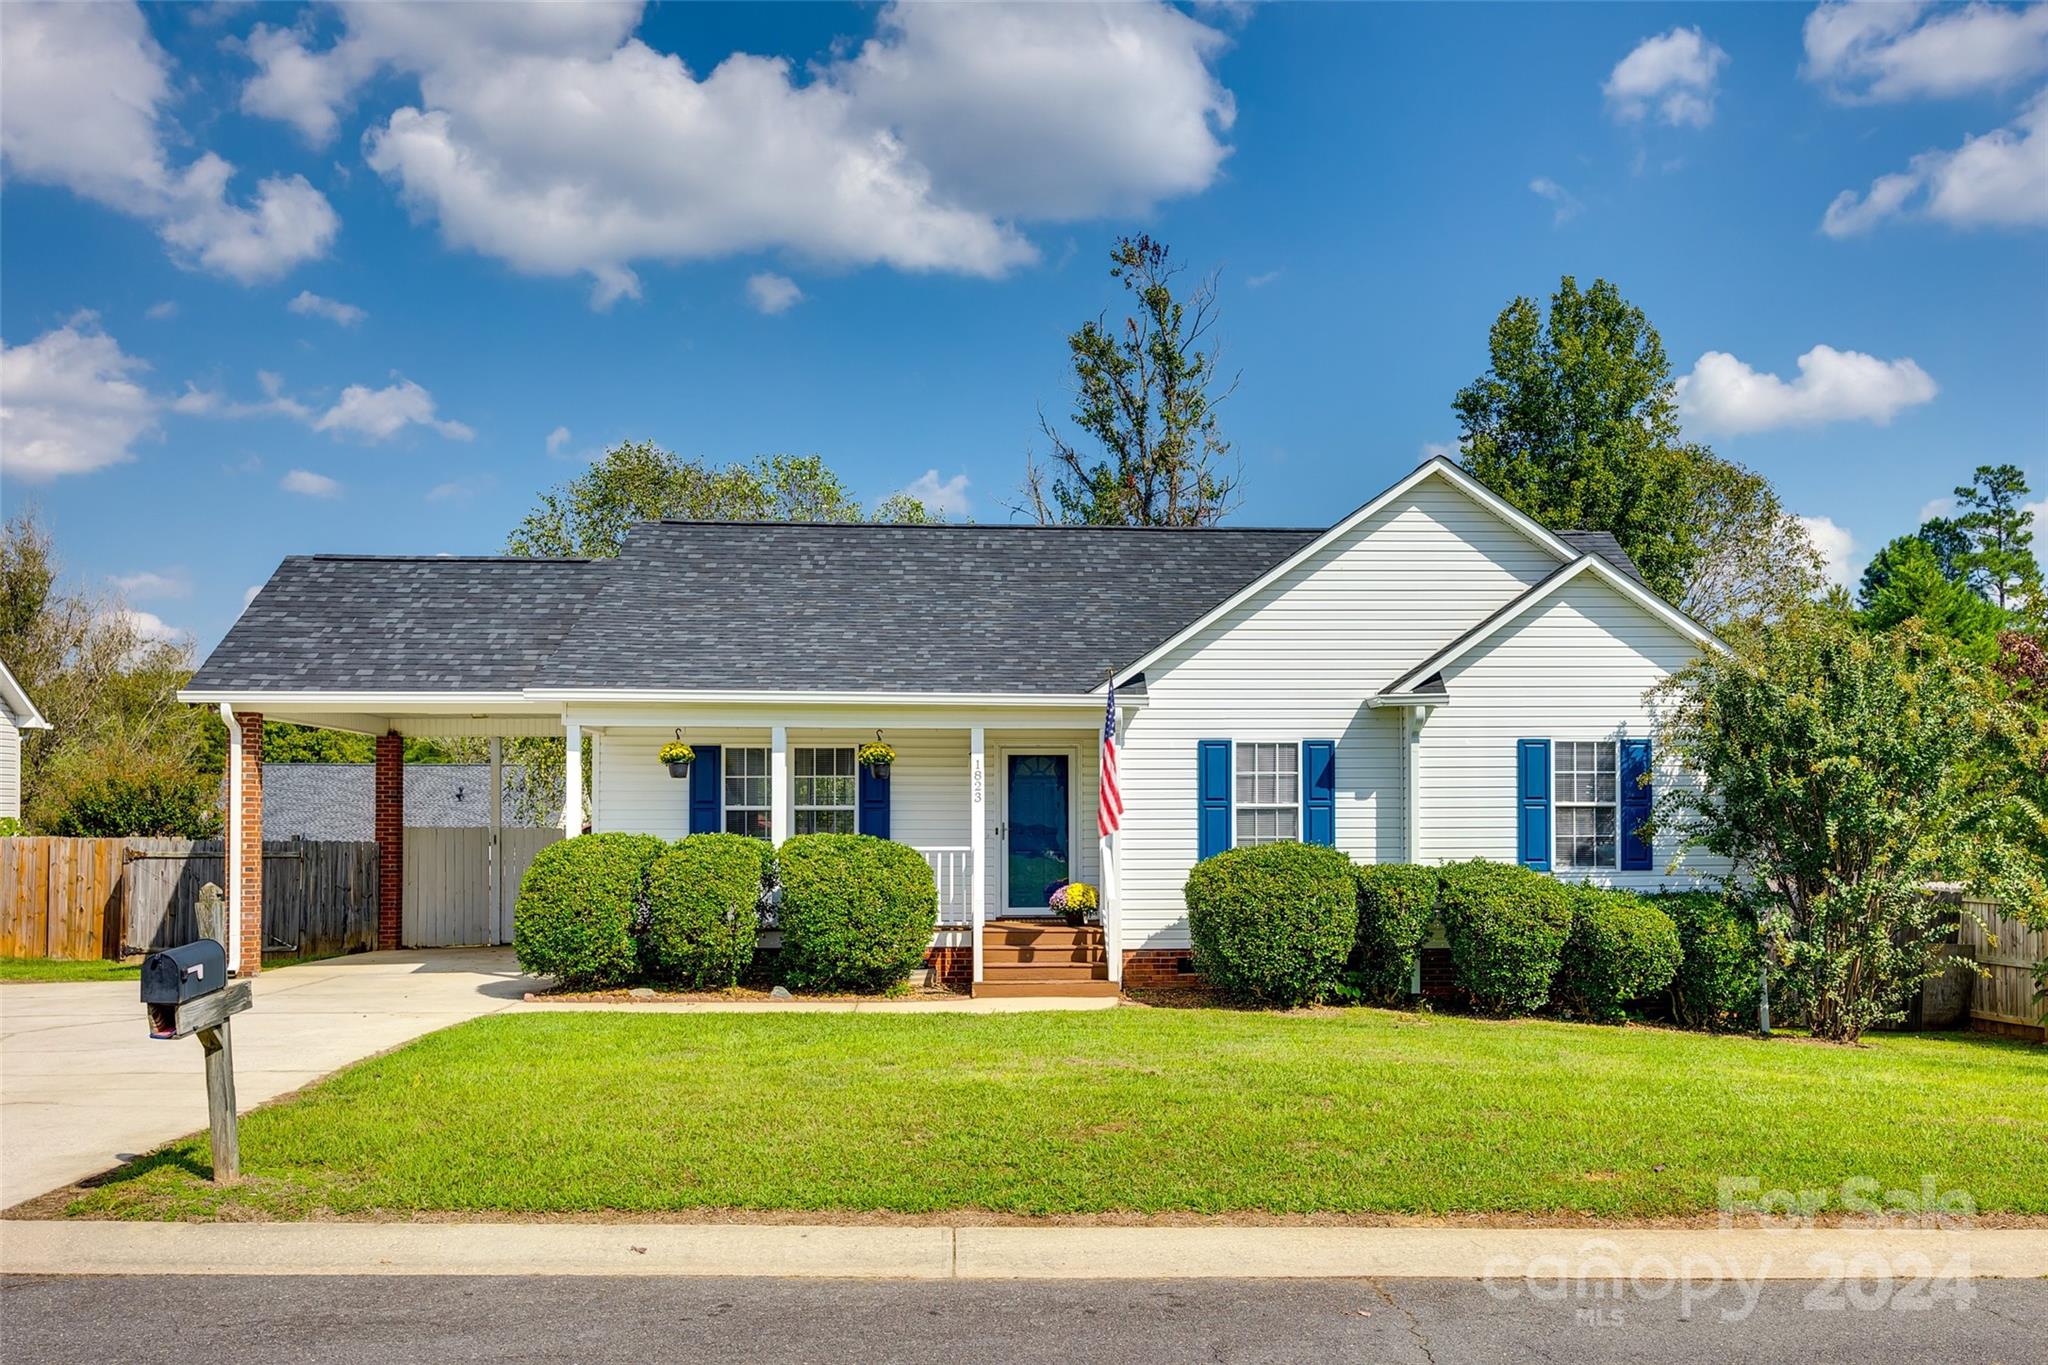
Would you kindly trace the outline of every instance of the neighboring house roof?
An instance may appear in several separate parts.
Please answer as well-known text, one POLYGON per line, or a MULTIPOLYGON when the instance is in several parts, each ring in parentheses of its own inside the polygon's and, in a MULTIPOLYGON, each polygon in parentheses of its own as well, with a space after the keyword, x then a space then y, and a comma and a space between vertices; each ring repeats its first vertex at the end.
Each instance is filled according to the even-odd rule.
POLYGON ((17 729, 46 729, 51 728, 4 662, 0 660, 0 700, 17 729))
MULTIPOLYGON (((374 838, 374 764, 276 763, 263 765, 263 827, 266 838, 300 837, 318 840, 370 840, 374 838)), ((485 764, 408 764, 404 770, 404 821, 409 828, 464 828, 489 826, 489 767, 485 764)), ((508 765, 504 770, 506 792, 502 810, 502 825, 509 827, 526 825, 518 816, 514 797, 524 784, 524 768, 508 765)))
POLYGON ((515 692, 524 687, 574 625, 604 568, 589 561, 493 558, 333 556, 287 557, 186 686, 188 692, 287 690, 409 690, 472 693, 515 692))

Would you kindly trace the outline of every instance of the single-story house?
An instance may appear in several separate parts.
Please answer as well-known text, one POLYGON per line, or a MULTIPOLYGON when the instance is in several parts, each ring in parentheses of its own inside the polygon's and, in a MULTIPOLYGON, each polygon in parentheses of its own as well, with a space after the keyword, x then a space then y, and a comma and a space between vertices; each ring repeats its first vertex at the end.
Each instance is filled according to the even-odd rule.
MULTIPOLYGON (((375 765, 371 763, 264 763, 262 774, 263 827, 266 838, 349 841, 375 840, 375 765)), ((416 763, 403 767, 403 810, 407 828, 451 829, 488 828, 492 817, 490 764, 416 763)), ((530 827, 537 822, 521 816, 518 795, 524 783, 524 769, 514 765, 501 767, 500 827, 530 827)))
POLYGON ((0 818, 18 819, 20 815, 21 785, 21 735, 24 730, 51 728, 4 662, 0 661, 0 818))
POLYGON ((914 846, 934 868, 942 901, 933 964, 982 991, 1046 991, 1045 956, 1087 963, 1085 988, 1168 980, 1185 970, 1190 940, 1182 885, 1194 862, 1229 846, 1292 838, 1334 845, 1360 861, 1514 860, 1559 875, 1647 889, 1718 870, 1690 852, 1636 834, 1655 787, 1676 777, 1653 749, 1653 687, 1718 642, 1646 586, 1610 536, 1548 531, 1444 459, 1432 459, 1328 528, 1143 529, 1091 527, 657 522, 634 526, 614 560, 317 556, 286 559, 189 683, 184 699, 219 706, 231 722, 240 905, 251 905, 249 838, 261 806, 246 799, 264 716, 378 735, 378 833, 393 830, 404 735, 558 735, 567 738, 566 830, 736 831, 775 840, 812 831, 866 831, 914 846), (1035 941, 1049 886, 1068 877, 1100 885, 1103 923, 1090 942, 1035 941), (1119 833, 1097 834, 1099 756, 1112 679, 1123 813, 1119 833), (880 733, 898 754, 886 779, 859 768, 855 747, 880 733), (679 735, 698 755, 686 781, 672 779, 656 752, 679 735))

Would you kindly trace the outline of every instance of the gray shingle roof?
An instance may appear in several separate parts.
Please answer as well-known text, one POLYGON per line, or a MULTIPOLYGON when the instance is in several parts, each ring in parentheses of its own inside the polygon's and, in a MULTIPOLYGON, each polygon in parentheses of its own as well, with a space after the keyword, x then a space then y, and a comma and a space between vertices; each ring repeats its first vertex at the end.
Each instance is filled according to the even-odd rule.
MULTIPOLYGON (((370 840, 374 838, 374 764, 274 763, 263 768, 263 825, 266 838, 300 837, 316 840, 370 840)), ((489 766, 481 764, 407 764, 404 770, 404 815, 407 828, 479 828, 489 825, 489 766)), ((524 769, 508 765, 504 770, 506 791, 501 822, 508 827, 521 825, 514 796, 524 781, 524 769)))
POLYGON ((1638 567, 1610 531, 1559 531, 1556 535, 1580 554, 1594 554, 1639 583, 1646 583, 1638 567))
POLYGON ((572 627, 604 567, 585 561, 434 557, 430 558, 324 556, 287 557, 187 685, 190 690, 371 690, 512 691, 526 685, 572 627))
POLYGON ((944 692, 1073 693, 1099 686, 1109 666, 1127 665, 1321 534, 1315 529, 1155 529, 953 525, 933 526, 662 522, 636 526, 573 630, 540 672, 547 687, 944 692))

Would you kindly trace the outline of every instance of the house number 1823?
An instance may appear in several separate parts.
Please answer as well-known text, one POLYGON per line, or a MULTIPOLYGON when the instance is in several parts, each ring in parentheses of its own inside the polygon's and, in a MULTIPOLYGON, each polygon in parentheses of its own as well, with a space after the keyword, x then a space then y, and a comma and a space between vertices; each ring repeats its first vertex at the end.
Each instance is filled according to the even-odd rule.
POLYGON ((984 797, 984 772, 981 764, 978 760, 972 767, 972 803, 977 806, 983 803, 984 797))

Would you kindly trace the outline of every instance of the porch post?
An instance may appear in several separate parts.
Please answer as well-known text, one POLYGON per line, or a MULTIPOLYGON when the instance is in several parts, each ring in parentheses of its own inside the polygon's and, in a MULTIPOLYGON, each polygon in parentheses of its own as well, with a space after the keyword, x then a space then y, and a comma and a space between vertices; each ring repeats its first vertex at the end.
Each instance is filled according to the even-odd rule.
POLYGON ((403 738, 395 733, 388 733, 375 737, 373 785, 374 833, 379 852, 379 906, 377 947, 381 950, 395 950, 401 946, 404 873, 404 781, 403 738))
POLYGON ((970 727, 969 806, 972 982, 979 984, 983 979, 983 927, 985 915, 986 861, 984 742, 984 727, 978 724, 970 727))
POLYGON ((261 713, 236 713, 223 703, 222 710, 229 729, 227 830, 224 846, 225 874, 228 884, 229 927, 226 948, 230 972, 250 977, 261 970, 263 883, 262 860, 262 785, 263 719, 261 713))
POLYGON ((504 921, 503 855, 502 844, 502 738, 493 735, 488 741, 490 797, 489 801, 490 855, 489 886, 492 930, 497 941, 510 941, 509 927, 504 921))
POLYGON ((564 809, 563 814, 565 837, 574 838, 581 834, 583 823, 582 732, 580 724, 572 721, 565 723, 564 809))
POLYGON ((793 812, 789 779, 787 727, 777 723, 771 729, 770 776, 771 816, 771 842, 778 847, 793 831, 793 812))

